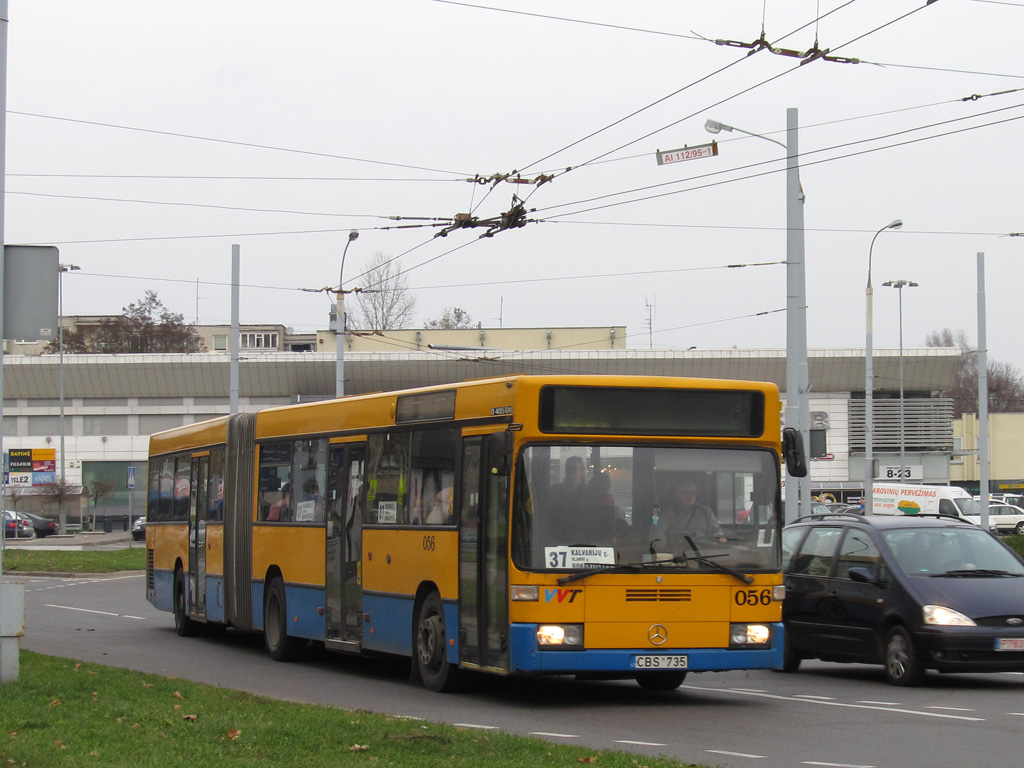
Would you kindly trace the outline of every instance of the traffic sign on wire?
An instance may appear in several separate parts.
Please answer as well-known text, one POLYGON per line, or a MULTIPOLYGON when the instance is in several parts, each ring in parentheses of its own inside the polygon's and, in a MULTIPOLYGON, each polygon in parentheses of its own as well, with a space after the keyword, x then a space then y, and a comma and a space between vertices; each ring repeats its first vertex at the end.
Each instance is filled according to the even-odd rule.
POLYGON ((707 144, 666 151, 657 150, 656 155, 658 165, 662 165, 716 156, 718 155, 718 147, 717 142, 712 142, 707 144))

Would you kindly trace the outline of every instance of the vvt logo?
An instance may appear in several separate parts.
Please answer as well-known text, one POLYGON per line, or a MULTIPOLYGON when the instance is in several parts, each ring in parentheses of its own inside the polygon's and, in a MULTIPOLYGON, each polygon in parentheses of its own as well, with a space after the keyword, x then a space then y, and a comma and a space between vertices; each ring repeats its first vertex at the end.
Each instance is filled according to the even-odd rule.
POLYGON ((566 602, 573 603, 578 594, 582 593, 583 589, 545 589, 545 602, 549 603, 556 598, 558 603, 566 602))

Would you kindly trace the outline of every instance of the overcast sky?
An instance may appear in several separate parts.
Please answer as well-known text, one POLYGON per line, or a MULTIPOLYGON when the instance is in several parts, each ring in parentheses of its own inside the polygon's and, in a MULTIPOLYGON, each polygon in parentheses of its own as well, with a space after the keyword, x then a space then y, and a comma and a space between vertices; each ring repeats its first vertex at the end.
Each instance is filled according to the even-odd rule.
POLYGON ((306 332, 328 327, 329 297, 297 290, 337 285, 341 251, 352 228, 361 233, 347 253, 346 286, 353 285, 373 252, 401 258, 423 323, 455 304, 487 326, 628 326, 630 347, 781 348, 785 346, 785 149, 760 139, 721 133, 718 156, 659 167, 654 152, 708 143, 708 118, 785 142, 786 109, 799 108, 806 233, 809 347, 864 348, 864 296, 869 246, 875 232, 898 217, 905 228, 878 236, 873 257, 876 349, 899 346, 897 293, 881 283, 906 278, 921 285, 904 291, 904 344, 919 347, 929 332, 946 326, 977 339, 977 252, 986 253, 989 357, 1024 367, 1024 268, 1024 201, 1024 60, 1020 55, 1024 2, 985 0, 689 0, 494 0, 480 4, 419 0, 299 0, 289 3, 240 0, 9 0, 6 243, 57 244, 63 261, 82 268, 64 280, 65 314, 114 314, 150 289, 189 321, 228 323, 231 244, 242 246, 242 322, 276 322, 306 332), (463 229, 435 239, 439 226, 398 230, 392 217, 495 217, 511 208, 514 193, 525 199, 531 223, 481 239, 482 229, 463 229), (803 53, 815 47, 860 63, 802 59, 713 42, 753 43, 763 30, 773 47, 803 53), (555 176, 543 186, 469 183, 465 179, 515 171, 555 176))

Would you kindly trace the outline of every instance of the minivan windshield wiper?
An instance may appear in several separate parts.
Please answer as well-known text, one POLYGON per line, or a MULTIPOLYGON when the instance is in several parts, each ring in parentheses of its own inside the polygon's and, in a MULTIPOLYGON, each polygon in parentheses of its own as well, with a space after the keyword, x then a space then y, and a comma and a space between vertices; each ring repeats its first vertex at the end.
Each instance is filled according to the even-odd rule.
POLYGON ((962 577, 1020 577, 1024 574, 1012 573, 1004 570, 988 569, 955 569, 941 573, 931 574, 932 577, 951 577, 955 578, 962 577))

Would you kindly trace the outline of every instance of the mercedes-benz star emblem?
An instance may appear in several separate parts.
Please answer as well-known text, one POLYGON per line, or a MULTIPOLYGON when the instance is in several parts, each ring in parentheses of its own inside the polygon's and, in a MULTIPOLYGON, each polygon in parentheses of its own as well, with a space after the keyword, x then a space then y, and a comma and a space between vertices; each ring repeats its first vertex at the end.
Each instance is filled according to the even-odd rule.
POLYGON ((665 643, 667 639, 667 630, 662 624, 655 624, 650 627, 648 631, 648 638, 651 643, 655 645, 661 645, 665 643))

